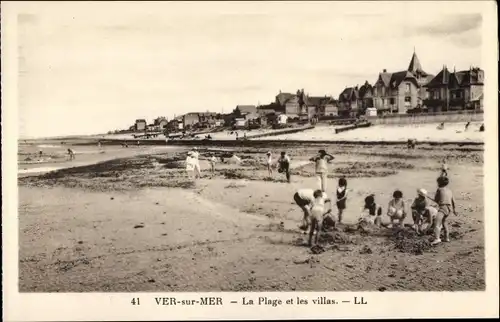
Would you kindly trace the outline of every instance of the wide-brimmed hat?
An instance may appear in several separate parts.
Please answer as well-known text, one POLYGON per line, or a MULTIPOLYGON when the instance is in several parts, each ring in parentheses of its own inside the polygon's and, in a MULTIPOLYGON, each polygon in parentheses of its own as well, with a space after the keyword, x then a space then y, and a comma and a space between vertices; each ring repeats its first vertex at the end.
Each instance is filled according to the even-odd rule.
POLYGON ((269 150, 266 154, 270 155, 271 153, 269 150))
POLYGON ((420 196, 426 197, 427 195, 427 191, 425 189, 421 188, 419 189, 417 189, 417 194, 420 196))

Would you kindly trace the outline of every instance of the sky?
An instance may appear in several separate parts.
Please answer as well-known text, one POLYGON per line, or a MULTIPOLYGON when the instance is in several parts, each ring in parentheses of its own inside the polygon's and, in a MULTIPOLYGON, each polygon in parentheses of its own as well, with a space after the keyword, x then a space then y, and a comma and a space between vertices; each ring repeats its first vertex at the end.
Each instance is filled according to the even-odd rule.
POLYGON ((311 95, 331 95, 337 98, 344 87, 376 81, 379 72, 386 68, 389 72, 406 70, 415 49, 424 70, 436 75, 445 63, 451 69, 467 69, 471 66, 481 66, 483 24, 482 7, 455 5, 444 7, 432 2, 410 4, 396 2, 383 6, 372 3, 321 2, 304 4, 299 2, 262 3, 257 6, 251 3, 184 3, 180 2, 126 3, 66 3, 27 7, 19 10, 17 21, 18 33, 18 108, 20 137, 44 137, 48 136, 104 133, 110 130, 129 128, 137 118, 146 118, 150 123, 158 116, 171 117, 189 112, 229 112, 239 105, 270 103, 279 92, 294 92, 301 87, 311 95))

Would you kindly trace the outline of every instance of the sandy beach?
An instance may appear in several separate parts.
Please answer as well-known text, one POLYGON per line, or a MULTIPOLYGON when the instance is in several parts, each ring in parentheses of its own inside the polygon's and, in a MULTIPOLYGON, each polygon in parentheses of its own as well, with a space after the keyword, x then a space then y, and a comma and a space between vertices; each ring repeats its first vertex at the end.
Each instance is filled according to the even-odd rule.
MULTIPOLYGON (((116 159, 19 178, 20 292, 27 292, 254 291, 451 291, 484 290, 484 253, 483 154, 482 150, 451 146, 435 147, 423 145, 412 151, 400 146, 331 145, 324 147, 337 158, 332 165, 327 191, 332 196, 339 176, 346 176, 350 190, 344 224, 320 236, 325 252, 314 254, 305 244, 306 237, 297 229, 302 215, 301 210, 294 204, 293 195, 298 188, 317 188, 313 165, 306 160, 317 152, 317 147, 297 146, 287 150, 292 159, 292 182, 287 184, 283 174, 276 173, 270 179, 266 173, 264 148, 200 149, 202 159, 213 153, 226 159, 233 153, 242 159, 241 166, 218 162, 216 174, 209 173, 208 161, 201 160, 202 178, 194 183, 188 180, 184 170, 185 150, 156 150, 124 156, 118 154, 116 159), (450 171, 450 184, 458 204, 458 215, 450 217, 452 241, 434 247, 430 246, 430 236, 417 236, 410 228, 357 231, 350 229, 360 215, 363 198, 373 192, 385 210, 393 190, 400 189, 409 203, 415 197, 417 188, 424 188, 433 193, 441 159, 448 156, 450 171)), ((411 216, 405 222, 412 224, 411 216)))

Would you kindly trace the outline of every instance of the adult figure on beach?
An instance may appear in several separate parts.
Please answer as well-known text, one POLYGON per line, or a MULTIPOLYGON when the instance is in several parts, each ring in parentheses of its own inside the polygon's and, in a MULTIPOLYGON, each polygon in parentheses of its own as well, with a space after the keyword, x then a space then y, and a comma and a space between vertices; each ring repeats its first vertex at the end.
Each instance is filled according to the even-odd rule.
POLYGON ((197 148, 196 147, 192 147, 194 148, 191 151, 191 156, 195 159, 194 164, 194 169, 195 175, 196 175, 201 178, 201 169, 199 161, 199 157, 200 155, 197 148))
POLYGON ((73 149, 69 148, 68 147, 67 153, 68 151, 69 160, 71 161, 75 159, 75 153, 73 149))
POLYGON ((328 171, 328 167, 327 164, 331 162, 331 161, 335 159, 332 155, 327 153, 324 149, 318 151, 318 155, 317 155, 309 160, 315 162, 315 169, 316 175, 318 179, 320 189, 324 192, 326 192, 327 184, 328 171))
POLYGON ((281 173, 285 173, 287 181, 289 184, 291 181, 290 168, 290 164, 291 162, 290 157, 285 153, 287 152, 281 152, 281 155, 279 159, 278 160, 279 167, 278 172, 281 173))
POLYGON ((187 154, 186 161, 186 172, 190 180, 195 180, 197 177, 195 170, 197 159, 194 158, 192 153, 190 150, 187 154))

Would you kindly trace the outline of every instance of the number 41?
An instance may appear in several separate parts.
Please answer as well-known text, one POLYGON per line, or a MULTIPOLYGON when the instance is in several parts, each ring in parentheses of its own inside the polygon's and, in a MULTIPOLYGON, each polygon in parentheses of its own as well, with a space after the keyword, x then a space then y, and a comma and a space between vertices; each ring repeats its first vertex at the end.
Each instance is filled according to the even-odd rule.
POLYGON ((140 305, 140 303, 139 298, 133 298, 131 302, 132 305, 140 305))

